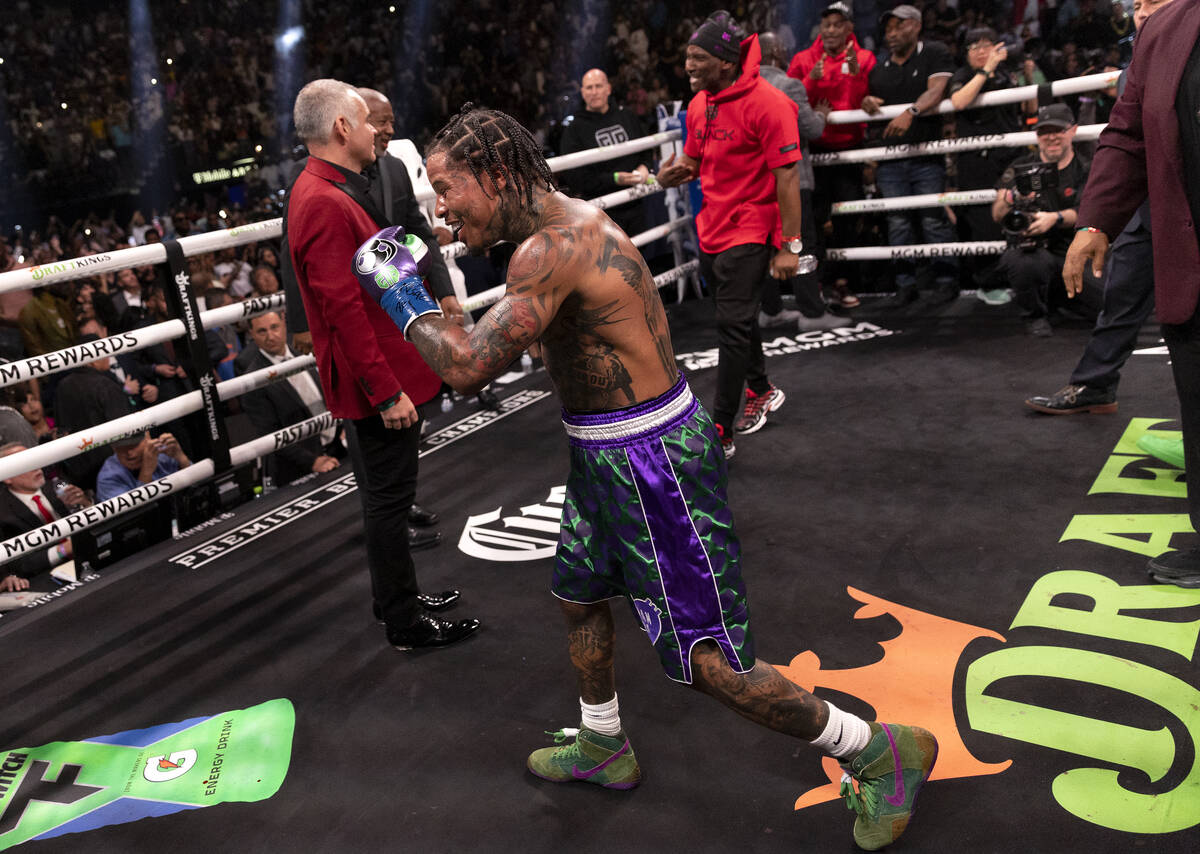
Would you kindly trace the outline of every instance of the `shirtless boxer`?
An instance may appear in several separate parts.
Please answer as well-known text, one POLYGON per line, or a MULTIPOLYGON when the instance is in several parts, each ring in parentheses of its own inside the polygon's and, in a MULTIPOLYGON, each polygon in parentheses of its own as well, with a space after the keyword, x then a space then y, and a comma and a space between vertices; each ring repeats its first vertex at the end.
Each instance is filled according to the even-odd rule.
POLYGON ((904 831, 918 790, 931 772, 938 748, 932 733, 916 727, 863 721, 808 693, 756 658, 739 562, 739 547, 726 497, 727 468, 715 427, 676 367, 667 320, 653 280, 638 250, 603 212, 556 191, 552 174, 530 134, 507 114, 467 106, 436 135, 428 150, 427 174, 437 194, 437 212, 474 253, 503 240, 519 244, 509 266, 507 292, 469 332, 443 316, 421 284, 423 245, 388 228, 362 246, 354 262, 361 285, 382 305, 431 367, 458 391, 469 395, 499 375, 528 348, 537 345, 562 403, 572 458, 552 588, 567 619, 569 654, 578 675, 583 726, 558 734, 563 746, 534 750, 526 765, 538 777, 557 782, 578 780, 626 790, 640 783, 640 768, 619 720, 613 669, 614 628, 608 600, 622 595, 631 601, 669 677, 703 691, 755 723, 807 741, 837 758, 858 784, 844 783, 857 814, 854 839, 869 851, 890 843, 904 831))

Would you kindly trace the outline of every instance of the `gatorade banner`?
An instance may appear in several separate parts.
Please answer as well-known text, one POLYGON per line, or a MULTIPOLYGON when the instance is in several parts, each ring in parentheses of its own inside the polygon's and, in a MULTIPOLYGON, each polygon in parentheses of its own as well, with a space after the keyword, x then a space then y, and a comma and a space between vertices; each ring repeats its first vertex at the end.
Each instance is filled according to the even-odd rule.
POLYGON ((75 742, 56 742, 39 747, 5 750, 0 758, 0 852, 30 839, 40 839, 230 802, 252 802, 272 797, 281 786, 289 767, 295 718, 294 707, 288 699, 276 699, 253 707, 75 742))

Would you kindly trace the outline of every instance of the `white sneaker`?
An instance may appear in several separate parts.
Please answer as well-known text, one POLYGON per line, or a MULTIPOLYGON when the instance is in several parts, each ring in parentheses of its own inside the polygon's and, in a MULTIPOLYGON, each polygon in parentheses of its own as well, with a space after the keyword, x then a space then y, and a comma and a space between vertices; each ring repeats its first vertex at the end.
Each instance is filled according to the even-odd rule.
POLYGON ((828 312, 816 318, 811 318, 798 313, 797 327, 800 332, 821 331, 849 326, 853 321, 849 318, 828 312))
POLYGON ((779 313, 773 315, 769 315, 761 311, 758 314, 758 324, 760 328, 770 328, 789 327, 795 325, 798 318, 803 318, 802 312, 786 309, 782 309, 779 313))

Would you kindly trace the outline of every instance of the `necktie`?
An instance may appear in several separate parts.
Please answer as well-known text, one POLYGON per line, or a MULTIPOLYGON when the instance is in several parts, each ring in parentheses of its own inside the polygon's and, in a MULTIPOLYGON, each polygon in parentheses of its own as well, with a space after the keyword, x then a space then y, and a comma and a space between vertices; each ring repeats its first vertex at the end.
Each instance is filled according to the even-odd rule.
POLYGON ((40 512, 45 522, 49 523, 54 521, 55 517, 47 506, 43 502, 43 497, 38 493, 34 493, 32 499, 40 512))

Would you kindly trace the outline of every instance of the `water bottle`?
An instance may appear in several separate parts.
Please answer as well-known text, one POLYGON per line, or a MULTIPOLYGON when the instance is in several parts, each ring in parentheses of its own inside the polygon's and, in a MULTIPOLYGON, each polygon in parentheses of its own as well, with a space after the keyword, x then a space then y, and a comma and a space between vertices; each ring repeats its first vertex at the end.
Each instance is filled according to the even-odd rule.
POLYGON ((523 352, 520 359, 521 372, 526 375, 533 373, 533 362, 532 358, 528 352, 523 352))
POLYGON ((454 403, 449 393, 443 393, 440 406, 442 413, 448 413, 453 409, 454 403))
POLYGON ((275 489, 275 485, 272 476, 264 471, 262 489, 264 495, 272 493, 275 489))
POLYGON ((60 477, 56 477, 51 482, 56 497, 71 509, 78 509, 80 505, 74 504, 67 504, 65 497, 66 492, 70 488, 70 484, 60 477))
POLYGON ((804 275, 812 273, 818 268, 818 261, 816 257, 810 254, 806 254, 798 257, 798 263, 796 275, 804 275))

